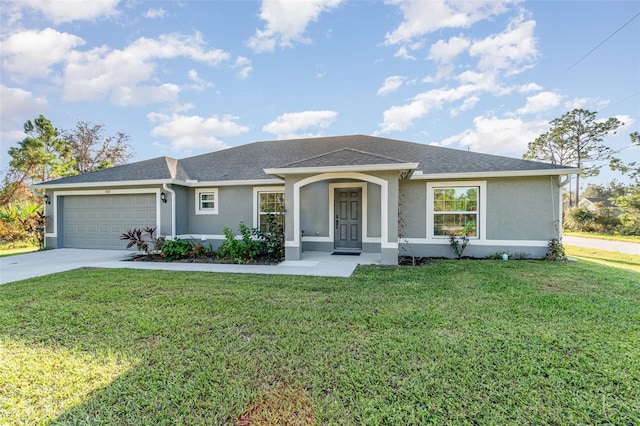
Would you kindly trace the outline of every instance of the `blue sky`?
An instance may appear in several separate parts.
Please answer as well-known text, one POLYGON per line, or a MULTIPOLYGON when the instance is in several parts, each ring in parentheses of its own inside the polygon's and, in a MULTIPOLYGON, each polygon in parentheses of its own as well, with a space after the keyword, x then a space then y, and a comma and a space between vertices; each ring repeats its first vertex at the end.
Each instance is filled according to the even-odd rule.
MULTIPOLYGON (((1 170, 6 170, 8 149, 24 137, 22 124, 42 113, 61 129, 72 129, 78 120, 104 124, 108 133, 128 132, 138 160, 165 155, 180 158, 260 140, 360 133, 520 158, 529 142, 548 129, 549 121, 576 107, 597 111, 600 117, 618 117, 626 125, 605 141, 616 150, 629 145, 628 133, 640 129, 640 16, 619 29, 640 12, 638 1, 384 1, 313 0, 285 1, 98 1, 1 0, 1 45, 0 106, 1 170), (601 43, 618 30, 616 34, 592 52, 601 43)), ((602 176, 590 182, 602 182, 621 177, 603 168, 602 176)), ((628 161, 638 157, 638 149, 625 149, 619 154, 628 161)))

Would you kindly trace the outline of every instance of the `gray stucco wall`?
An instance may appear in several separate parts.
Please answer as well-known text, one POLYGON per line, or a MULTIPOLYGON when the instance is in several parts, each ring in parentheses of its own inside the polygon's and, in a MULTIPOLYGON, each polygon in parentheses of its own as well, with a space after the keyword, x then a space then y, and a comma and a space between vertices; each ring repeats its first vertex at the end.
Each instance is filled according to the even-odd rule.
POLYGON ((487 239, 494 240, 551 240, 555 235, 554 223, 559 220, 558 215, 559 190, 557 177, 552 178, 548 177, 541 177, 500 179, 487 180, 487 239))
POLYGON ((399 200, 399 215, 403 222, 404 229, 401 230, 407 238, 425 238, 426 234, 426 185, 425 181, 401 181, 399 191, 400 191, 399 200))
POLYGON ((175 186, 175 185, 171 188, 175 191, 176 203, 176 234, 179 235, 187 233, 189 228, 188 212, 189 198, 189 189, 185 187, 175 186))
POLYGON ((372 183, 367 183, 367 232, 368 237, 381 237, 381 230, 380 226, 381 222, 381 212, 380 208, 381 198, 381 188, 379 185, 372 183))
POLYGON ((300 191, 300 223, 302 235, 307 236, 314 236, 329 237, 329 181, 320 181, 302 187, 300 191))
POLYGON ((195 188, 189 188, 189 194, 187 203, 189 223, 187 234, 206 234, 223 235, 223 227, 230 227, 237 233, 238 225, 243 221, 249 228, 253 226, 253 186, 230 186, 228 187, 218 187, 218 214, 195 214, 195 188))

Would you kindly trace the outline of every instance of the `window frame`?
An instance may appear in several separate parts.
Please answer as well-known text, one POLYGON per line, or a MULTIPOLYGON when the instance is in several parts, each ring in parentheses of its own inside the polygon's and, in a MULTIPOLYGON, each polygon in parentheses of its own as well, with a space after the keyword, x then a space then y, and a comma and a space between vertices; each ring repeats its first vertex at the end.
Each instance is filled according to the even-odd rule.
MULTIPOLYGON (((219 210, 219 197, 218 188, 195 188, 195 214, 198 215, 212 214, 217 215, 219 210), (214 194, 214 201, 213 199, 214 207, 212 208, 202 208, 202 195, 206 195, 209 194, 214 194)), ((210 200, 205 202, 211 202, 210 200)))
MULTIPOLYGON (((450 237, 447 235, 435 235, 435 218, 436 214, 447 214, 445 213, 436 213, 434 206, 435 198, 434 193, 436 189, 459 188, 469 188, 474 187, 478 190, 476 212, 477 217, 476 224, 476 236, 470 236, 469 239, 474 240, 486 240, 486 181, 448 181, 444 182, 427 182, 427 194, 426 217, 427 221, 426 226, 427 233, 426 237, 430 240, 446 240, 450 237)), ((469 214, 466 210, 463 214, 469 214)))
MULTIPOLYGON (((260 195, 263 193, 283 193, 283 200, 286 208, 286 195, 284 186, 271 186, 267 187, 253 187, 253 208, 254 212, 253 217, 253 228, 260 228, 260 217, 267 212, 260 212, 260 195)), ((279 214, 283 214, 275 212, 273 213, 279 214)))

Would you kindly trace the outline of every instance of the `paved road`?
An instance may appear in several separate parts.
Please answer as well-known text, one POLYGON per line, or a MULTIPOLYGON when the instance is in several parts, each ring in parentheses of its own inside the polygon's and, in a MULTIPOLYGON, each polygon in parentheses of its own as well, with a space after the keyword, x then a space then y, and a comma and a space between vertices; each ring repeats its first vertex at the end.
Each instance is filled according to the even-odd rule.
POLYGON ((563 236, 562 241, 565 244, 581 247, 605 250, 635 255, 640 255, 640 244, 636 243, 614 241, 579 237, 569 236, 563 236))

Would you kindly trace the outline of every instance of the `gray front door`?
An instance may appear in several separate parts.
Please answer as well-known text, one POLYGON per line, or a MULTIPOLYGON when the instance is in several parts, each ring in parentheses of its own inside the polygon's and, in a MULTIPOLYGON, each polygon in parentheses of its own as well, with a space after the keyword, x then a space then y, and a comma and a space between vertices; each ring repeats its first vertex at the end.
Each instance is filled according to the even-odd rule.
POLYGON ((334 248, 337 250, 358 250, 362 248, 362 192, 361 188, 337 188, 335 191, 335 199, 334 248))

